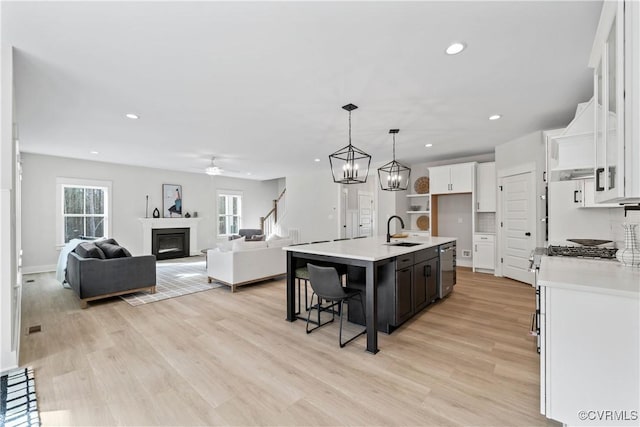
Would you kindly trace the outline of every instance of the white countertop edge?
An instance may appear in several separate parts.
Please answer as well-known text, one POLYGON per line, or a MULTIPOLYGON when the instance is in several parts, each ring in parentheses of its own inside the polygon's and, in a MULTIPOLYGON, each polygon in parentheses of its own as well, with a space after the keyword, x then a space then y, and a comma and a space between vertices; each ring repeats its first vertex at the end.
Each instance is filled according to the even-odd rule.
POLYGON ((543 280, 539 280, 539 286, 545 286, 543 287, 562 289, 600 294, 614 296, 636 299, 640 299, 640 291, 630 291, 612 288, 590 286, 563 282, 543 280))
POLYGON ((541 260, 541 266, 538 278, 538 285, 553 288, 558 288, 631 298, 640 298, 640 269, 625 266, 614 260, 604 260, 584 259, 568 257, 553 257, 543 256, 541 260))
POLYGON ((393 246, 386 243, 385 237, 381 236, 377 237, 346 240, 296 246, 284 246, 282 250, 308 254, 346 258, 365 261, 377 261, 404 255, 418 251, 431 248, 456 241, 456 238, 448 237, 436 237, 432 236, 424 237, 414 237, 398 239, 392 239, 390 243, 410 242, 419 244, 411 247, 393 246))

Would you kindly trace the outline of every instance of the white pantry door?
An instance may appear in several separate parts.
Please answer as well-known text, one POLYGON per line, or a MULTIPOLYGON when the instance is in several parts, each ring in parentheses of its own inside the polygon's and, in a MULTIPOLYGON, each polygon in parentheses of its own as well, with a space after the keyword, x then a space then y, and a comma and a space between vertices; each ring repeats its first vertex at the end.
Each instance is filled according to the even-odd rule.
POLYGON ((526 283, 533 284, 534 276, 529 270, 529 258, 536 245, 536 206, 534 172, 529 172, 505 177, 501 179, 502 193, 502 201, 501 205, 502 213, 502 246, 503 250, 502 265, 503 276, 526 283))

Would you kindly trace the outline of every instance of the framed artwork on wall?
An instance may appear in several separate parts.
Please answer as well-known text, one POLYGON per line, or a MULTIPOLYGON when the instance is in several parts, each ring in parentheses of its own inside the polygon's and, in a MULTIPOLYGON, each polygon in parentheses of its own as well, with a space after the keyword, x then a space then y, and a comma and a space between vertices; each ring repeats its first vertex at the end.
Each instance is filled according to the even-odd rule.
POLYGON ((167 218, 182 217, 182 189, 181 185, 171 184, 163 184, 163 217, 167 218))

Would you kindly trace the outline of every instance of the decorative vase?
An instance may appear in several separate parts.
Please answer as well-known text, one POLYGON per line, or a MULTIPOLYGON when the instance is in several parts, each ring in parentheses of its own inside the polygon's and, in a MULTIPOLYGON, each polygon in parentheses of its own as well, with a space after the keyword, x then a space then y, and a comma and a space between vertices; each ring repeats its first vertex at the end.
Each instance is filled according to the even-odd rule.
POLYGON ((185 215, 185 218, 190 218, 191 216, 189 212, 188 211, 185 215))
POLYGON ((625 248, 621 249, 616 252, 616 257, 623 265, 627 266, 640 267, 640 248, 636 236, 636 230, 637 224, 624 223, 622 226, 625 232, 625 248))
POLYGON ((153 218, 158 218, 160 217, 160 213, 158 209, 159 208, 155 208, 153 212, 153 218))

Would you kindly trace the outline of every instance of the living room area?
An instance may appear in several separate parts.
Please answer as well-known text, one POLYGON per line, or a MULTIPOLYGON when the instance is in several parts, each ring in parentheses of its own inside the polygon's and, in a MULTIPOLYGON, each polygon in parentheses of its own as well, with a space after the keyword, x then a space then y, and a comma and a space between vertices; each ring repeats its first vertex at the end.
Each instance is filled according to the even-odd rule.
MULTIPOLYGON (((20 380, 2 380, 25 385, 19 403, 32 410, 21 415, 33 425, 505 425, 559 425, 544 414, 544 359, 540 355, 536 276, 528 267, 529 250, 548 243, 546 188, 547 131, 561 132, 593 95, 594 70, 587 66, 603 5, 603 1, 480 2, 217 2, 2 2, 0 6, 2 29, 0 144, 0 373, 21 371, 20 380), (320 298, 311 276, 315 269, 329 271, 340 290, 338 297, 320 298), (508 233, 518 228, 514 247, 508 233), (355 339, 343 347, 343 336, 355 339)), ((612 241, 623 241, 621 207, 607 219, 612 241)))

